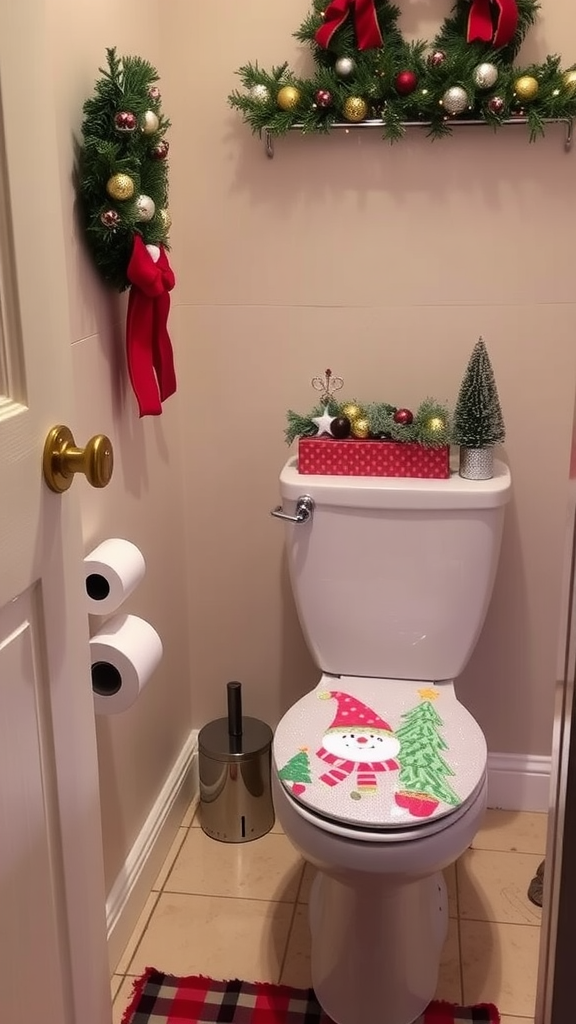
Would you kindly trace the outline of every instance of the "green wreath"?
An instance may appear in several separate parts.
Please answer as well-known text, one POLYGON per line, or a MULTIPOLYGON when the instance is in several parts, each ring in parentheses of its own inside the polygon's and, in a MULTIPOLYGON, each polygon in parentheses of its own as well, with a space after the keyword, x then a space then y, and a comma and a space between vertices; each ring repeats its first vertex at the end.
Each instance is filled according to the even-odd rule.
POLYGON ((94 95, 84 103, 82 130, 83 142, 79 163, 79 190, 86 240, 97 268, 104 280, 113 287, 123 291, 130 286, 127 272, 136 234, 140 235, 146 245, 161 245, 168 250, 168 233, 171 221, 168 211, 168 142, 164 137, 171 123, 162 113, 157 71, 149 62, 139 57, 118 57, 114 48, 106 50, 108 68, 100 70, 102 76, 95 84, 94 95))
POLYGON ((383 137, 393 142, 404 135, 407 123, 426 123, 432 138, 450 134, 452 125, 458 118, 486 123, 496 129, 511 118, 525 118, 531 141, 543 134, 548 119, 572 119, 576 114, 576 65, 562 70, 560 57, 550 54, 543 63, 517 67, 514 63, 526 34, 535 21, 539 10, 538 0, 458 0, 432 43, 405 41, 398 27, 399 8, 385 0, 313 0, 312 10, 294 37, 311 45, 316 68, 313 78, 298 78, 285 63, 268 71, 250 63, 237 70, 245 91, 234 90, 227 99, 255 133, 283 134, 296 126, 306 133, 327 133, 336 122, 382 122, 383 137))

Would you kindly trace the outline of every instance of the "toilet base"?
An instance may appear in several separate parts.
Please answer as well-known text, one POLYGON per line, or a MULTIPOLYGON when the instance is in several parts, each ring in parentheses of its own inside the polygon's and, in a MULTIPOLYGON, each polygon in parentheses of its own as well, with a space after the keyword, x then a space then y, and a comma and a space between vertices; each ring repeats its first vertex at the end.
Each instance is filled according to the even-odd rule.
POLYGON ((309 911, 312 957, 312 984, 320 1005, 336 1024, 366 1024, 371 1021, 383 1024, 412 1024, 434 997, 437 987, 439 963, 448 928, 447 892, 443 874, 439 872, 391 891, 389 883, 373 875, 367 877, 364 883, 350 886, 319 871, 312 886, 309 911))

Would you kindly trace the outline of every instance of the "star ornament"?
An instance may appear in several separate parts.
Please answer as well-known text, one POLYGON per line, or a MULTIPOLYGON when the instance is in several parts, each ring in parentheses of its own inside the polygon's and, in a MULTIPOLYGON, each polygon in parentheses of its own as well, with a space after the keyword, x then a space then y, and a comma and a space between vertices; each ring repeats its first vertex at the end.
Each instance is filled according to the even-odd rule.
POLYGON ((418 694, 421 699, 431 701, 436 700, 440 696, 440 692, 435 690, 432 688, 424 688, 418 690, 418 694))
POLYGON ((328 406, 326 406, 322 415, 317 417, 312 417, 312 422, 317 425, 318 431, 317 436, 325 434, 331 435, 331 426, 333 422, 337 417, 331 416, 328 412, 328 406))

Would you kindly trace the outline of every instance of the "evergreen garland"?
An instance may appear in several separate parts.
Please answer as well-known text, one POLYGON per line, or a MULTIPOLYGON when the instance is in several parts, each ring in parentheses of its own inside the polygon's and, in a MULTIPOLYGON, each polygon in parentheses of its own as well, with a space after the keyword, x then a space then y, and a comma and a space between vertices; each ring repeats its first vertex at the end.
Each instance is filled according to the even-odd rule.
POLYGON ((130 287, 126 274, 136 232, 141 235, 145 244, 163 245, 166 249, 170 218, 167 210, 168 198, 168 144, 163 137, 171 124, 161 111, 157 71, 147 61, 137 57, 118 57, 113 47, 107 52, 107 69, 100 69, 102 77, 96 82, 94 95, 84 103, 82 130, 83 144, 80 156, 79 189, 86 239, 96 266, 105 281, 119 291, 130 287), (142 204, 143 197, 153 201, 153 215, 147 219, 152 209, 149 203, 142 204), (132 184, 132 191, 126 179, 118 180, 119 175, 125 175, 132 184), (131 193, 122 197, 122 190, 131 193))
POLYGON ((432 43, 406 41, 398 29, 399 8, 386 0, 374 0, 376 16, 384 40, 381 48, 358 49, 352 16, 346 19, 325 49, 316 42, 315 34, 322 24, 327 0, 313 0, 313 7, 294 37, 311 45, 315 68, 313 78, 298 78, 286 63, 267 71, 255 63, 247 63, 237 71, 245 91, 234 90, 227 99, 256 134, 265 130, 278 136, 297 126, 304 132, 327 133, 335 122, 367 120, 382 122, 383 137, 393 142, 404 135, 406 122, 428 122, 431 137, 447 135, 457 117, 486 123, 496 129, 513 116, 525 116, 531 141, 544 133, 545 119, 570 119, 576 116, 576 65, 563 71, 560 58, 551 54, 540 64, 513 66, 522 42, 535 21, 540 7, 538 0, 517 0, 518 24, 512 41, 497 49, 491 43, 467 41, 466 36, 471 0, 457 0, 451 16, 446 18, 432 43), (447 91, 456 87, 464 90, 468 100, 465 109, 453 117, 446 99, 447 91), (478 83, 479 65, 491 64, 497 73, 497 80, 488 88, 478 83), (398 90, 398 74, 412 72, 417 84, 407 95, 398 90), (282 109, 277 96, 286 85, 296 90, 290 109, 282 109), (366 115, 346 118, 346 100, 360 100, 366 115), (353 59, 353 72, 344 78, 336 69, 336 61, 344 56, 353 59), (532 79, 531 89, 521 88, 518 80, 532 79))
POLYGON ((339 403, 331 396, 327 401, 317 404, 306 416, 288 409, 285 433, 286 444, 290 444, 298 437, 317 437, 318 428, 314 421, 314 417, 320 417, 325 411, 332 417, 347 416, 346 407, 353 406, 358 408, 357 419, 365 419, 368 424, 370 438, 376 437, 397 442, 414 442, 428 448, 440 448, 449 444, 451 437, 451 424, 449 411, 447 407, 430 398, 423 401, 409 423, 398 422, 393 418, 398 411, 397 407, 384 402, 360 403, 355 400, 345 400, 339 403))

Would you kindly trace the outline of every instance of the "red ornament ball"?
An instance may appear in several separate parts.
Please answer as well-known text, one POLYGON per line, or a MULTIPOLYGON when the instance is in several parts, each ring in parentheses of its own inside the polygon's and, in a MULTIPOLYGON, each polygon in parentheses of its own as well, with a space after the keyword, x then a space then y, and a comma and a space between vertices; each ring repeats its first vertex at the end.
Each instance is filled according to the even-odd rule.
POLYGON ((427 60, 428 65, 433 68, 441 66, 445 62, 446 58, 446 54, 442 51, 437 50, 430 54, 427 60))
POLYGON ((103 226, 113 231, 117 228, 120 222, 120 216, 117 211, 110 209, 103 212, 100 216, 100 220, 103 226))
POLYGON ((324 108, 328 108, 332 103, 332 94, 327 90, 318 90, 315 95, 315 101, 318 107, 324 108))
POLYGON ((348 417, 344 416, 341 416, 334 419, 331 424, 330 430, 334 438, 339 439, 345 439, 349 437, 351 430, 351 423, 348 417))
POLYGON ((167 140, 162 140, 153 148, 151 152, 151 156, 156 160, 161 161, 166 159, 168 155, 169 149, 169 144, 167 140))
POLYGON ((408 70, 404 70, 397 74, 395 78, 394 83, 397 92, 401 95, 408 95, 414 91, 418 84, 418 79, 416 74, 412 71, 408 70))
POLYGON ((137 126, 137 118, 132 112, 122 111, 116 114, 114 120, 114 124, 117 131, 124 132, 134 132, 137 126))
POLYGON ((488 110, 493 114, 498 115, 502 113, 505 107, 505 102, 503 98, 499 96, 493 96, 488 100, 487 105, 488 110))
POLYGON ((409 409, 403 408, 397 410, 394 414, 393 418, 395 423, 402 425, 410 425, 413 421, 413 413, 409 409))

